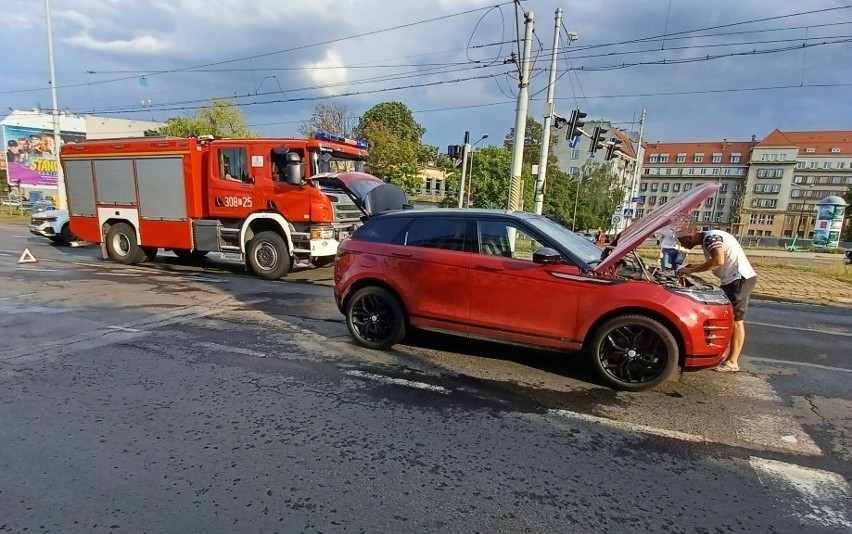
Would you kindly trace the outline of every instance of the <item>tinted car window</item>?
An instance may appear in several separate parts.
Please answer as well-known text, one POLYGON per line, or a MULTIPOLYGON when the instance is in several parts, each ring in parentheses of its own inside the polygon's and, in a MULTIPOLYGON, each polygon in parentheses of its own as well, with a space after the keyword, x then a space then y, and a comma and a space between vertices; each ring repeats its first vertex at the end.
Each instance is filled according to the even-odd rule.
POLYGON ((400 217, 388 217, 386 218, 375 218, 369 220, 352 234, 351 239, 362 241, 386 243, 391 243, 411 220, 400 217))
POLYGON ((479 221, 480 254, 494 255, 531 261, 535 250, 547 246, 521 228, 506 221, 479 221))
POLYGON ((460 251, 464 251, 466 246, 466 235, 467 221, 458 219, 445 219, 415 219, 412 225, 405 234, 403 241, 403 245, 460 251))

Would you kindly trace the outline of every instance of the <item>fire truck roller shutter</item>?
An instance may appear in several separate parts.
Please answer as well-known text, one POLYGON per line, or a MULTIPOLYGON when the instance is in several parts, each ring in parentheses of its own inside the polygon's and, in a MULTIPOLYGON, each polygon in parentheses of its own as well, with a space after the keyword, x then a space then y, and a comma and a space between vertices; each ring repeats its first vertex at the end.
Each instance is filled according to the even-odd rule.
POLYGON ((140 217, 144 219, 163 220, 185 220, 187 216, 184 178, 183 171, 183 158, 178 155, 168 157, 144 158, 136 158, 136 172, 139 195, 140 217))

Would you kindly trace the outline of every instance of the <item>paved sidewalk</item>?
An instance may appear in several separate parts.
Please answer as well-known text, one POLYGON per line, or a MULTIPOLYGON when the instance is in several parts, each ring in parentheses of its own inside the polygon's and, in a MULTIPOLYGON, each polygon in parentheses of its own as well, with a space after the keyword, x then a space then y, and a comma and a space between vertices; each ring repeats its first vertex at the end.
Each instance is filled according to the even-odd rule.
POLYGON ((755 269, 758 274, 758 282, 754 292, 754 298, 767 298, 776 300, 852 306, 852 282, 832 279, 786 267, 772 266, 766 267, 757 265, 755 269))

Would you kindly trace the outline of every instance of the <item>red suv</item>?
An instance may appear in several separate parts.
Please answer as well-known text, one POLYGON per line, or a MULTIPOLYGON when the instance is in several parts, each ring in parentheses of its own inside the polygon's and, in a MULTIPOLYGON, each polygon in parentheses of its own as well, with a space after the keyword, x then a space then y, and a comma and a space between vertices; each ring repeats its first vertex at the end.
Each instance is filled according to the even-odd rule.
POLYGON ((681 278, 645 264, 633 250, 652 234, 692 209, 718 190, 718 184, 705 184, 679 196, 622 232, 612 246, 602 249, 547 218, 526 213, 485 210, 428 209, 389 212, 372 217, 340 245, 335 264, 335 299, 356 342, 364 347, 386 350, 402 340, 409 329, 416 328, 532 346, 585 352, 607 385, 637 391, 666 381, 678 365, 691 370, 716 366, 728 352, 733 316, 729 301, 720 290, 694 277, 681 278))

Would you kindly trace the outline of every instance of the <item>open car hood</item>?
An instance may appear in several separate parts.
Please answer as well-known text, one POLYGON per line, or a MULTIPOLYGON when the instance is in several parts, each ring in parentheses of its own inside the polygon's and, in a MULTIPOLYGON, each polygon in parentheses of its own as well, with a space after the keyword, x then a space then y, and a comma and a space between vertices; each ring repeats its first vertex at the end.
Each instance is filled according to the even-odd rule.
POLYGON ((691 211, 707 198, 715 194, 721 188, 719 183, 706 183, 694 188, 675 197, 660 208, 633 223, 616 237, 614 244, 606 258, 593 270, 598 273, 604 273, 620 260, 633 251, 648 238, 660 229, 671 224, 678 217, 691 211))
POLYGON ((401 188, 393 184, 386 183, 382 180, 370 174, 352 171, 354 172, 330 173, 320 173, 307 179, 319 187, 328 186, 342 189, 348 193, 367 217, 383 212, 399 210, 409 207, 405 193, 401 188))

